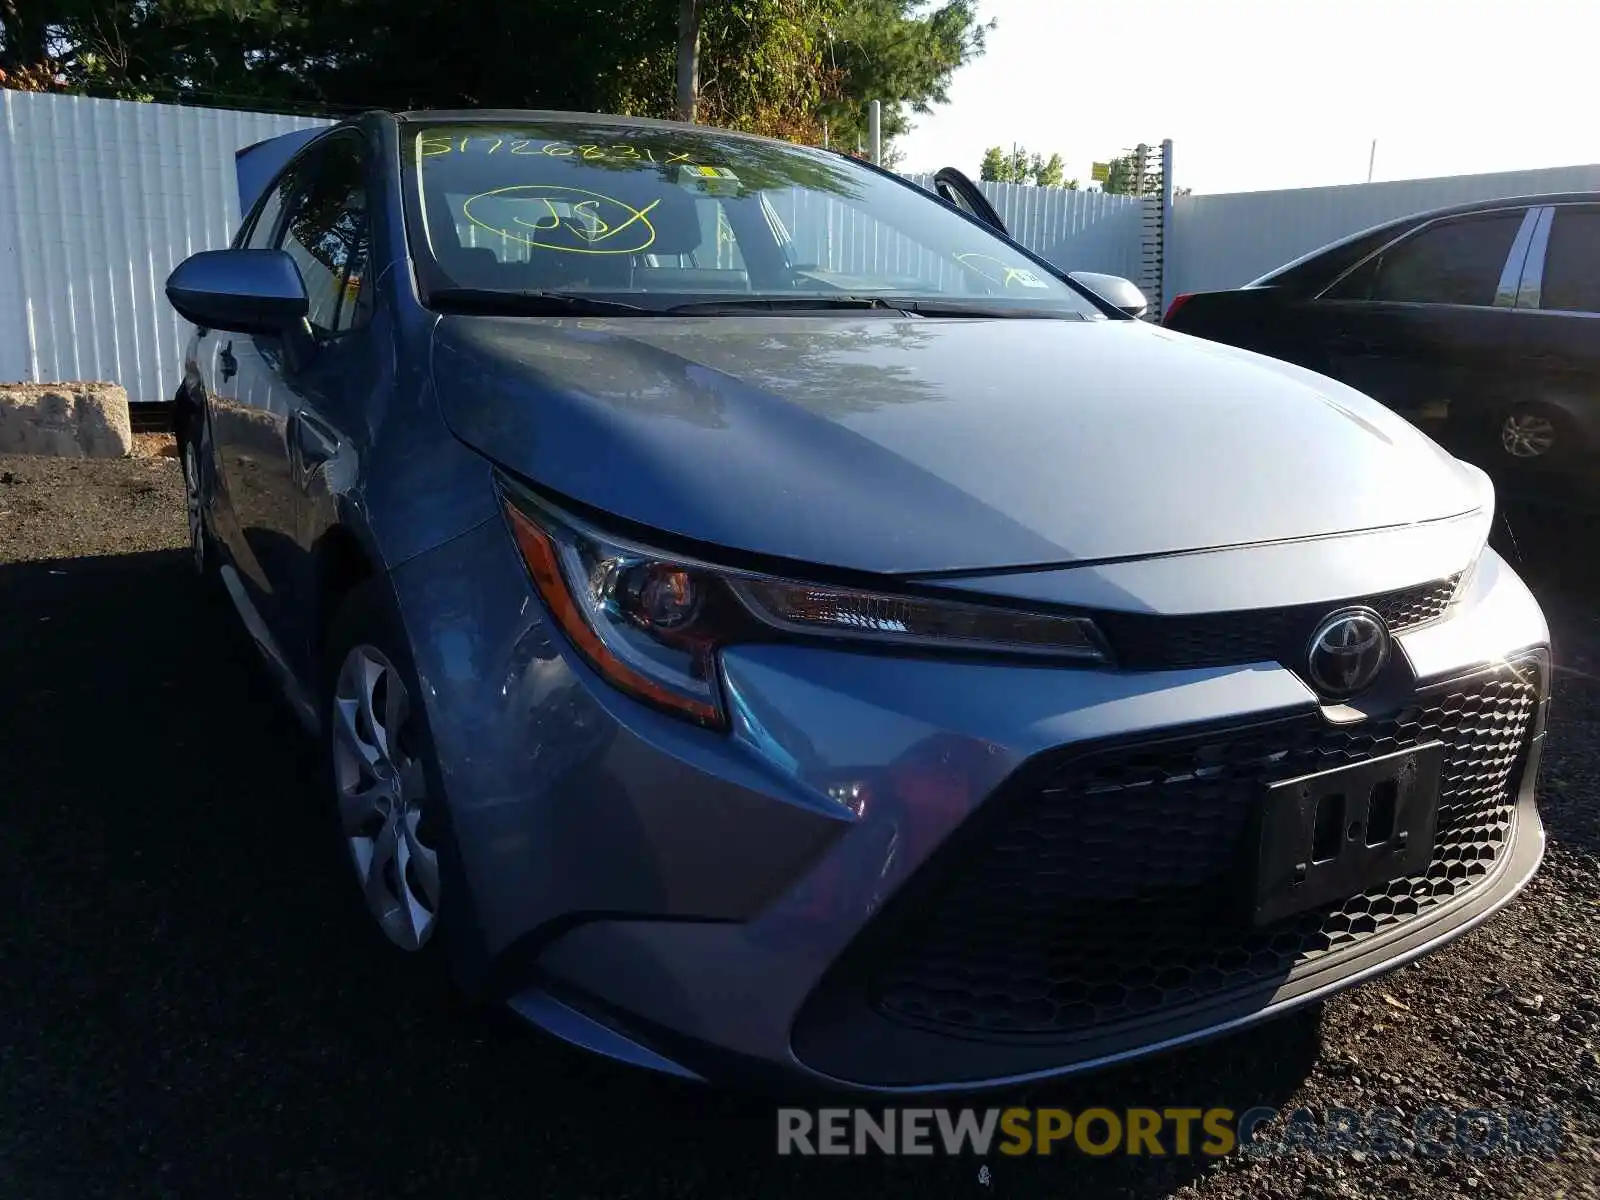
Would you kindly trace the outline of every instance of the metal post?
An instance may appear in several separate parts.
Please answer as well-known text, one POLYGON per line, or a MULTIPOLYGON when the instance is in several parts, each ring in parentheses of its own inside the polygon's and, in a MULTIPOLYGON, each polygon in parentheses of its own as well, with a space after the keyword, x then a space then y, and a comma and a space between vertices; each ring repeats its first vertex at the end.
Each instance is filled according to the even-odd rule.
POLYGON ((870 161, 875 164, 881 164, 881 101, 872 99, 869 104, 869 127, 870 161))
POLYGON ((1158 321, 1170 305, 1175 293, 1173 273, 1166 268, 1174 261, 1172 255, 1173 244, 1175 184, 1173 157, 1173 141, 1169 138, 1161 142, 1162 162, 1161 269, 1162 284, 1159 313, 1155 316, 1158 321))
POLYGON ((825 118, 822 123, 823 149, 829 149, 829 126, 828 122, 825 118))
POLYGON ((1139 205, 1141 236, 1139 278, 1135 281, 1147 298, 1161 296, 1160 249, 1161 232, 1158 212, 1152 213, 1153 201, 1159 199, 1151 195, 1148 164, 1149 145, 1141 142, 1135 148, 1133 154, 1131 190, 1139 205))
POLYGON ((1371 144, 1371 148, 1369 156, 1369 168, 1366 182, 1371 183, 1373 179, 1377 141, 1374 137, 1371 144))

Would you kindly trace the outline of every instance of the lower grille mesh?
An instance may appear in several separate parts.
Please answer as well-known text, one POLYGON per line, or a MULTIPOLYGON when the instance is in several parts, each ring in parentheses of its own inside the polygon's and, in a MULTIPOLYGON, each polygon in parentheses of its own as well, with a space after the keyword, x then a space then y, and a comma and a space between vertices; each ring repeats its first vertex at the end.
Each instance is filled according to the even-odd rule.
POLYGON ((1078 758, 1030 795, 1014 798, 1002 819, 967 850, 920 912, 874 949, 867 979, 875 1007, 893 1019, 981 1036, 1074 1037, 1090 1029, 1272 983, 1425 913, 1485 879, 1508 840, 1515 802, 1514 779, 1539 699, 1539 663, 1530 658, 1418 697, 1398 714, 1341 730, 1316 717, 1153 744, 1109 749, 1078 758), (1266 927, 1253 927, 1242 909, 1239 890, 1249 879, 1251 809, 1262 783, 1328 769, 1436 740, 1445 744, 1435 855, 1426 872, 1266 927))

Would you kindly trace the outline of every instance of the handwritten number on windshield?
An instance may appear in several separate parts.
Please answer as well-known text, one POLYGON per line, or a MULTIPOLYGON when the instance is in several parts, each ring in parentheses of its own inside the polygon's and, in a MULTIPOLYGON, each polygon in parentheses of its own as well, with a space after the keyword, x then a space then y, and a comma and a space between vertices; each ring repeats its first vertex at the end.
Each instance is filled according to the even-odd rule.
POLYGON ((556 141, 544 142, 523 138, 465 136, 457 137, 424 134, 419 136, 418 149, 422 158, 453 154, 482 153, 490 156, 501 151, 516 156, 541 155, 558 158, 577 158, 584 161, 648 162, 663 165, 683 164, 692 167, 697 165, 688 152, 663 151, 659 158, 653 150, 629 144, 574 144, 556 141))

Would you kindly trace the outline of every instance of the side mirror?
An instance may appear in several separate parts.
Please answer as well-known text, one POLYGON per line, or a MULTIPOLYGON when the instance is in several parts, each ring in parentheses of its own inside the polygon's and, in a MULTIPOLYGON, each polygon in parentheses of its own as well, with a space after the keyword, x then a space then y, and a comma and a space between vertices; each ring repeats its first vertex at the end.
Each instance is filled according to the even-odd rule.
POLYGON ((1093 272, 1074 271, 1067 274, 1070 279, 1129 316, 1137 319, 1142 317, 1149 311, 1149 302, 1140 289, 1128 279, 1112 275, 1093 272))
POLYGON ((228 249, 199 252, 182 261, 166 280, 167 299, 180 315, 201 328, 256 335, 279 335, 297 326, 308 315, 308 299, 298 267, 286 252, 273 249, 228 249))

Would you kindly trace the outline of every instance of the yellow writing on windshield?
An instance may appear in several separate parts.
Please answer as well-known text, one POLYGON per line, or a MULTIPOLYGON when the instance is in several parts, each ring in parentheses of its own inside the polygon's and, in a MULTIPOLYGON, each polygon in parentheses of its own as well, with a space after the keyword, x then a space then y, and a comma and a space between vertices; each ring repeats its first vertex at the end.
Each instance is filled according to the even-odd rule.
POLYGON ((700 173, 714 177, 722 172, 719 168, 705 167, 694 162, 689 152, 661 148, 639 147, 629 143, 577 143, 495 135, 465 135, 421 134, 418 139, 418 152, 423 159, 452 154, 501 154, 517 156, 542 156, 614 163, 635 162, 669 166, 683 164, 700 173))
POLYGON ((1049 286, 1032 271, 1026 268, 1013 267, 992 256, 975 252, 955 254, 954 260, 989 282, 1003 288, 1017 286, 1037 289, 1049 286))
POLYGON ((463 216, 476 227, 526 246, 568 253, 591 254, 633 254, 642 252, 655 241, 656 232, 647 215, 660 203, 659 198, 639 208, 598 192, 549 184, 505 186, 470 197, 463 206, 463 216))

